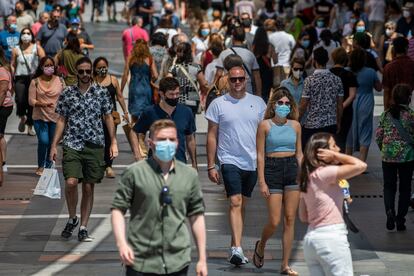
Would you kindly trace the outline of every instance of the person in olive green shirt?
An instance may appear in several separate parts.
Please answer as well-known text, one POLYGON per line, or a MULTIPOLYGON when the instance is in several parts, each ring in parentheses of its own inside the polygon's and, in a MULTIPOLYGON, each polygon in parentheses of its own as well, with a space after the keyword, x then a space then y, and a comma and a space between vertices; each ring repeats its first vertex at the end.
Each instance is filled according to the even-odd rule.
POLYGON ((121 260, 126 266, 126 275, 172 275, 176 276, 187 275, 189 265, 191 261, 191 241, 186 223, 186 217, 190 219, 191 227, 198 250, 199 259, 196 266, 196 275, 201 276, 207 276, 206 251, 206 241, 204 211, 204 206, 200 184, 196 170, 173 158, 178 144, 176 125, 172 120, 158 120, 151 125, 149 143, 154 154, 151 158, 133 164, 124 172, 121 179, 112 204, 112 225, 121 260), (125 223, 124 214, 128 209, 131 215, 127 233, 125 223))

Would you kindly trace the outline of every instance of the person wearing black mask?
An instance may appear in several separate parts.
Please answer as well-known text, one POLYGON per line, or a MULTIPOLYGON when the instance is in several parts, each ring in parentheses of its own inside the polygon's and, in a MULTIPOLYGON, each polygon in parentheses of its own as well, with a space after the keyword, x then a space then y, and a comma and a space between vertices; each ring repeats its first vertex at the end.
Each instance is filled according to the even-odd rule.
POLYGON ((58 9, 51 12, 51 16, 47 24, 44 24, 39 31, 36 38, 40 43, 44 50, 45 50, 46 56, 50 56, 54 57, 58 51, 62 49, 63 42, 67 34, 67 30, 65 26, 59 22, 61 17, 61 13, 58 9))
MULTIPOLYGON (((152 124, 159 119, 170 119, 174 121, 177 127, 177 131, 179 144, 175 157, 180 161, 187 163, 186 150, 187 150, 191 160, 192 167, 197 169, 196 148, 195 133, 196 129, 194 117, 190 108, 182 104, 178 103, 180 92, 178 80, 172 77, 167 77, 160 80, 159 89, 161 100, 159 104, 151 106, 143 112, 134 127, 135 135, 131 135, 131 143, 136 161, 143 159, 141 157, 139 147, 139 139, 142 139, 142 134, 146 134, 152 124)), ((150 151, 149 156, 152 154, 150 151)))
POLYGON ((256 31, 257 27, 252 24, 252 20, 249 13, 242 13, 240 17, 240 25, 244 28, 245 34, 245 41, 246 45, 249 50, 252 50, 252 46, 254 38, 254 35, 256 31))
MULTIPOLYGON (((129 119, 128 110, 123 95, 121 92, 119 83, 116 77, 108 73, 108 68, 109 64, 107 59, 104 57, 99 57, 94 60, 93 67, 93 74, 95 82, 101 86, 107 89, 111 97, 113 108, 112 112, 115 116, 114 117, 118 118, 119 116, 116 103, 118 101, 123 111, 123 119, 129 123, 129 119)), ((104 157, 106 168, 105 174, 107 178, 114 178, 115 174, 112 168, 113 159, 110 158, 110 150, 111 142, 109 132, 107 128, 104 123, 105 149, 105 153, 104 157)), ((116 133, 116 125, 115 126, 115 135, 116 133)))

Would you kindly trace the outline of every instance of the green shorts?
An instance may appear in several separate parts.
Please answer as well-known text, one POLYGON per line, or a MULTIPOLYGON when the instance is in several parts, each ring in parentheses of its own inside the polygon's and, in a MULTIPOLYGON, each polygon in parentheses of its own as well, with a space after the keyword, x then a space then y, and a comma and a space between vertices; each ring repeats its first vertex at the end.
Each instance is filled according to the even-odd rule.
POLYGON ((77 178, 80 184, 82 182, 87 183, 100 183, 104 175, 105 168, 104 155, 104 147, 90 143, 86 143, 84 148, 80 151, 75 150, 65 146, 63 148, 63 159, 62 163, 63 173, 65 179, 72 178, 77 178))

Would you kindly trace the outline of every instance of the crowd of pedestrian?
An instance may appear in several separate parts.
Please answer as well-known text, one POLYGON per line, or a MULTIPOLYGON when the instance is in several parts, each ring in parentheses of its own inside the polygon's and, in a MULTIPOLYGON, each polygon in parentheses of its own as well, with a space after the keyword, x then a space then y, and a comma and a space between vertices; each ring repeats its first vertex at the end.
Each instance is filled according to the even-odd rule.
MULTIPOLYGON (((79 225, 78 241, 90 241, 87 225, 93 207, 95 186, 105 178, 117 177, 111 165, 118 154, 116 130, 122 122, 136 162, 122 173, 111 207, 113 228, 122 261, 127 267, 127 275, 187 275, 190 261, 190 241, 184 219, 189 219, 198 250, 197 275, 207 275, 204 206, 199 178, 196 145, 196 115, 203 113, 208 123, 207 140, 207 171, 210 181, 224 186, 229 206, 228 214, 231 232, 228 261, 236 267, 250 262, 243 252, 244 214, 257 182, 268 209, 268 220, 254 246, 253 265, 260 269, 264 266, 266 244, 283 220, 282 259, 280 273, 284 275, 299 275, 289 264, 294 239, 296 214, 309 227, 303 241, 305 260, 312 275, 353 275, 352 261, 342 212, 344 197, 339 181, 368 172, 366 162, 372 140, 376 141, 381 151, 384 185, 385 225, 388 230, 406 231, 406 217, 410 203, 414 158, 414 117, 412 92, 414 88, 414 2, 395 0, 299 0, 295 1, 205 0, 184 1, 136 0, 125 4, 124 18, 129 25, 120 35, 125 64, 121 80, 109 73, 110 59, 102 56, 92 60, 88 57, 95 47, 83 24, 84 0, 47 1, 43 12, 38 11, 38 1, 0 1, 0 15, 3 19, 0 35, 0 162, 6 172, 7 148, 4 137, 7 120, 14 108, 19 119, 18 131, 38 138, 36 174, 41 176, 45 168, 51 168, 58 157, 58 144, 63 146, 62 164, 65 181, 65 197, 70 218, 60 236, 68 240, 79 225), (374 123, 375 91, 383 93, 384 110, 376 127, 374 123), (80 219, 76 213, 79 183, 82 187, 80 219), (132 215, 126 227, 123 216, 128 209, 132 215), (399 192, 397 211, 394 204, 398 186, 399 192), (183 24, 189 25, 190 31, 183 32, 183 24), (123 95, 128 86, 127 104, 123 95)), ((92 22, 101 20, 105 1, 92 0, 92 22)), ((107 0, 109 22, 116 22, 116 1, 107 0)))

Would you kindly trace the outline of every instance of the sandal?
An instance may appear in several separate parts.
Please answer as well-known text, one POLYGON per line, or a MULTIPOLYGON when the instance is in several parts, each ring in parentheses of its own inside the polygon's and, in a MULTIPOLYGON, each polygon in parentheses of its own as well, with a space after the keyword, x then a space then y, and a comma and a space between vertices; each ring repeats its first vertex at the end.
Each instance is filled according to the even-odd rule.
POLYGON ((259 239, 256 243, 254 251, 253 262, 254 265, 258 268, 262 268, 264 264, 264 255, 262 256, 259 255, 257 251, 260 241, 259 239))
POLYGON ((291 268, 289 266, 287 267, 283 269, 282 268, 280 274, 282 275, 297 276, 299 275, 299 273, 295 271, 291 268))

